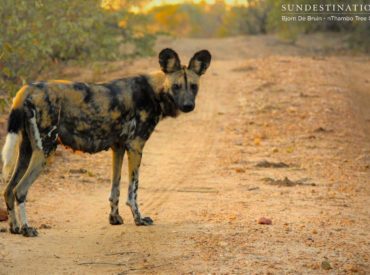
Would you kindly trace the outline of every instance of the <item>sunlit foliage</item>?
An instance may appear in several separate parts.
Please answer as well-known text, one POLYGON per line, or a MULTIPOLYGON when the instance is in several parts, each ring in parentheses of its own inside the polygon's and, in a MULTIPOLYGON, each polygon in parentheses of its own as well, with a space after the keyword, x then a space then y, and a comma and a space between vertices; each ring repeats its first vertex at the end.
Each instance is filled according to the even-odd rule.
POLYGON ((205 37, 210 37, 219 36, 221 27, 223 24, 224 17, 226 12, 226 7, 223 1, 219 1, 212 5, 209 5, 204 2, 200 2, 199 4, 193 4, 189 3, 169 5, 164 5, 155 7, 146 13, 150 16, 153 22, 152 26, 153 30, 178 36, 205 37))
POLYGON ((94 0, 1 0, 0 11, 0 95, 4 96, 14 94, 18 86, 29 81, 36 80, 43 71, 48 71, 55 67, 54 64, 74 60, 82 62, 97 60, 113 60, 130 56, 152 54, 153 36, 147 34, 145 28, 147 21, 146 17, 128 12, 132 1, 120 1, 121 5, 119 11, 103 9, 100 1, 94 0), (130 53, 119 50, 125 44, 132 45, 130 53))
MULTIPOLYGON (((152 5, 152 9, 147 9, 154 1, 144 0, 1 0, 0 9, 0 97, 5 99, 14 94, 19 85, 37 79, 46 71, 52 71, 56 64, 65 63, 73 60, 85 64, 96 60, 108 61, 133 56, 151 54, 155 35, 161 33, 184 37, 221 37, 234 35, 275 33, 293 43, 299 35, 319 31, 333 31, 347 33, 349 45, 370 52, 370 22, 302 22, 288 23, 281 20, 281 4, 297 3, 297 0, 246 0, 244 5, 227 5, 223 0, 215 0, 212 5, 205 1, 186 1, 176 4, 152 5)), ((298 3, 341 3, 341 0, 302 0, 298 3)), ((350 0, 345 3, 365 3, 365 0, 350 0)))

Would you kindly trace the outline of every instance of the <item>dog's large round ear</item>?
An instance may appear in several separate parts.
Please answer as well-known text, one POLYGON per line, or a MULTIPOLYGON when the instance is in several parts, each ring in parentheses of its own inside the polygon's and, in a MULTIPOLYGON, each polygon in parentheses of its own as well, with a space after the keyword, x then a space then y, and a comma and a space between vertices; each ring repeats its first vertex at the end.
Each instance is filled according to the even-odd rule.
POLYGON ((210 64, 211 60, 211 55, 209 51, 207 50, 202 50, 194 54, 194 56, 190 59, 189 63, 188 68, 189 69, 193 71, 200 76, 201 75, 205 73, 210 64))
POLYGON ((159 63, 161 68, 164 73, 172 73, 176 71, 181 70, 181 63, 177 53, 173 50, 169 48, 165 48, 167 49, 163 49, 159 54, 159 63))

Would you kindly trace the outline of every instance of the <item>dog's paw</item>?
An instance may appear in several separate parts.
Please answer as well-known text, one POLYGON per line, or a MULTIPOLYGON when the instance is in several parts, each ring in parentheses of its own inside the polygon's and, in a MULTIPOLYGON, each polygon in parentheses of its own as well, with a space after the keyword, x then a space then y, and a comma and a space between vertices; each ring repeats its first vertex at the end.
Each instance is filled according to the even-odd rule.
POLYGON ((109 217, 109 221, 111 225, 118 225, 123 224, 123 219, 119 214, 115 214, 115 215, 110 214, 109 217))
POLYGON ((10 228, 10 233, 15 234, 20 234, 21 232, 19 226, 15 225, 12 225, 11 223, 10 228))
POLYGON ((145 218, 141 218, 140 220, 135 220, 135 224, 138 226, 144 226, 151 225, 153 224, 153 220, 149 217, 143 217, 145 218))
POLYGON ((29 225, 24 225, 21 230, 21 234, 26 237, 34 237, 38 236, 38 233, 36 229, 32 227, 27 226, 29 225))

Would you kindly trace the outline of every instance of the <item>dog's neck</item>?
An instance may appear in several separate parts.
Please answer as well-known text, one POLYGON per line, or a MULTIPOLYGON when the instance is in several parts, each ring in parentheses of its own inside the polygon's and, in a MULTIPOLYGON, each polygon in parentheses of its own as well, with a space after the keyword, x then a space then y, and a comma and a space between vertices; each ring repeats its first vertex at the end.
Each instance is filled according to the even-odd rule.
POLYGON ((150 74, 148 76, 149 83, 153 89, 156 97, 160 105, 161 110, 163 117, 176 117, 179 115, 179 111, 177 106, 171 94, 167 91, 171 88, 167 86, 165 74, 161 71, 157 71, 150 74))
POLYGON ((161 71, 157 71, 149 74, 148 75, 148 79, 149 83, 153 89, 156 95, 158 95, 162 92, 163 92, 165 88, 169 89, 167 88, 169 87, 165 87, 166 78, 165 74, 161 71))

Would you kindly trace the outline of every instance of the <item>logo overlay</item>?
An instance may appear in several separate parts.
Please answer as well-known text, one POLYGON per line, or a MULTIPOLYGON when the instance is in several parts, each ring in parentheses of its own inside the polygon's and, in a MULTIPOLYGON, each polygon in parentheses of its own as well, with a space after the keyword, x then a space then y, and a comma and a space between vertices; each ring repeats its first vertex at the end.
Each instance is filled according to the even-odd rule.
POLYGON ((351 3, 330 3, 322 4, 324 3, 314 4, 301 4, 299 3, 281 4, 281 20, 284 22, 370 22, 370 1, 367 3, 357 3, 359 4, 351 3))

